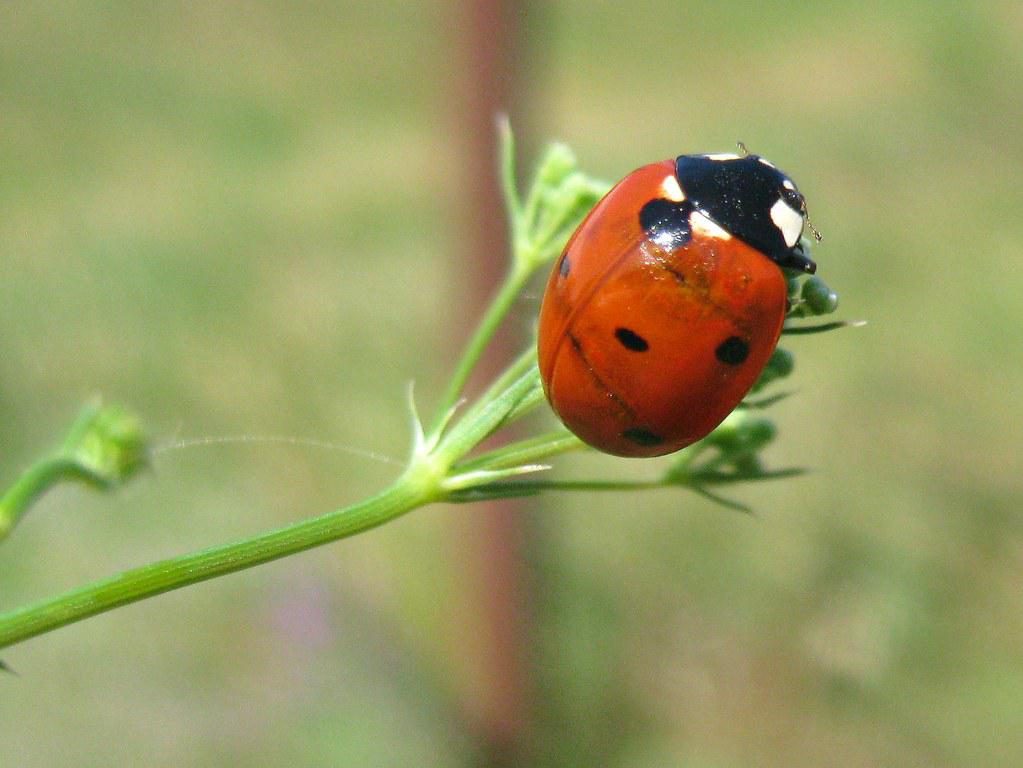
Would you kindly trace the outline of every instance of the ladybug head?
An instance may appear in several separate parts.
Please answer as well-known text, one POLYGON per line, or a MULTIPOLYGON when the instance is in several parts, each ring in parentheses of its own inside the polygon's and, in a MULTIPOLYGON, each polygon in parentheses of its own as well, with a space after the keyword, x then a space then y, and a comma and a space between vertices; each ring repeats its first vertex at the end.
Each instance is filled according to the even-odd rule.
MULTIPOLYGON (((676 160, 676 175, 686 197, 694 207, 735 237, 752 246, 783 267, 813 273, 817 266, 807 256, 800 243, 806 221, 806 202, 793 181, 766 159, 756 155, 709 154, 705 155, 681 155, 676 160)), ((820 239, 811 225, 810 230, 820 239)))

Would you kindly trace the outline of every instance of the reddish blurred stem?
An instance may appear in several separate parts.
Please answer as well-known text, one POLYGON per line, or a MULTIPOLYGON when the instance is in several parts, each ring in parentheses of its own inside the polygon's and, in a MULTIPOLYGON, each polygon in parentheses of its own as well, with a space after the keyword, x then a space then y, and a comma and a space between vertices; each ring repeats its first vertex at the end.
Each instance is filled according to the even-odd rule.
MULTIPOLYGON (((463 509, 460 524, 467 526, 466 575, 470 603, 466 611, 469 639, 475 652, 465 706, 479 738, 481 767, 504 768, 521 764, 530 714, 531 686, 526 649, 532 634, 524 572, 526 528, 519 504, 502 501, 463 509)), ((465 218, 460 242, 469 298, 466 317, 479 318, 507 270, 509 248, 504 210, 497 174, 496 116, 503 111, 518 119, 517 98, 520 24, 525 5, 507 0, 467 0, 458 4, 457 43, 461 48, 457 109, 454 119, 463 140, 465 166, 461 175, 460 202, 465 218)), ((499 333, 481 364, 478 374, 489 379, 521 346, 523 339, 499 333)), ((469 337, 471 325, 456 329, 459 342, 469 337)))

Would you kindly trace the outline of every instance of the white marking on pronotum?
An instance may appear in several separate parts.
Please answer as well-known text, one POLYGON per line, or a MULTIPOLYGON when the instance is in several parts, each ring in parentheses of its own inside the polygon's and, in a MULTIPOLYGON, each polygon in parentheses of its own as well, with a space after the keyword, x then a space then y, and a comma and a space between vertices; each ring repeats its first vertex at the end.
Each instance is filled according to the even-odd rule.
POLYGON ((723 161, 740 159, 740 155, 732 153, 717 153, 715 154, 707 154, 703 156, 706 159, 713 161, 723 161))
POLYGON ((693 232, 717 239, 728 240, 733 236, 730 233, 708 217, 702 212, 698 210, 694 210, 690 216, 690 226, 693 232))
POLYGON ((783 199, 779 198, 770 210, 771 220, 781 232, 787 247, 793 247, 799 239, 802 233, 804 221, 801 214, 786 203, 783 199))
POLYGON ((796 188, 794 184, 791 180, 786 178, 782 183, 785 188, 789 190, 795 191, 796 188))
POLYGON ((772 169, 776 169, 776 166, 765 158, 761 157, 757 157, 758 161, 762 164, 772 169))
POLYGON ((661 183, 661 189, 666 199, 676 202, 681 202, 685 200, 685 195, 679 184, 677 178, 673 175, 667 175, 661 183))

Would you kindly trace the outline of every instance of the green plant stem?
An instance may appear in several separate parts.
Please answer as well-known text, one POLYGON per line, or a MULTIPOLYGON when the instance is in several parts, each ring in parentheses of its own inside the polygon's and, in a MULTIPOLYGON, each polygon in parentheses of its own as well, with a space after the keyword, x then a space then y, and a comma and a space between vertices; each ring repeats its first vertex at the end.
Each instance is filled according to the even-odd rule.
POLYGON ((805 470, 797 468, 772 471, 766 471, 755 477, 717 473, 709 473, 705 476, 697 475, 687 479, 675 479, 671 482, 666 482, 662 479, 609 481, 593 480, 540 480, 493 483, 474 490, 485 491, 494 496, 513 495, 534 495, 545 492, 581 491, 594 492, 633 491, 646 490, 688 488, 695 491, 701 491, 705 485, 719 485, 734 484, 759 480, 782 479, 805 474, 805 470))
POLYGON ((484 488, 489 491, 508 489, 509 493, 513 490, 520 495, 527 493, 531 495, 542 492, 555 491, 630 491, 666 488, 673 487, 665 484, 659 479, 645 481, 598 481, 594 480, 566 481, 549 480, 531 481, 521 481, 513 483, 494 483, 484 488))
POLYGON ((431 431, 438 429, 449 411, 458 401, 473 370, 503 319, 514 304, 533 271, 516 263, 506 277, 498 293, 487 309, 486 313, 465 349, 438 407, 431 431))
POLYGON ((537 368, 533 360, 536 352, 530 349, 509 366, 479 400, 468 408, 459 421, 450 428, 438 447, 438 452, 449 466, 472 450, 478 443, 499 428, 522 415, 541 401, 543 397, 537 368))
MULTIPOLYGON (((536 261, 529 243, 527 217, 515 186, 515 149, 514 138, 506 115, 498 118, 499 146, 499 176, 511 243, 512 257, 508 272, 495 298, 489 305, 473 336, 464 351, 437 409, 430 431, 435 432, 443 427, 451 410, 459 400, 473 370, 503 319, 514 304, 536 267, 536 261)), ((537 203, 535 189, 530 196, 530 217, 537 203)))
MULTIPOLYGON (((445 434, 417 442, 407 469, 390 488, 361 503, 254 537, 136 568, 41 602, 0 614, 0 648, 112 609, 182 587, 241 570, 366 531, 425 504, 451 499, 455 492, 466 488, 450 481, 451 467, 489 434, 543 399, 533 349, 529 349, 513 362, 445 434)), ((50 460, 32 468, 7 494, 12 509, 23 509, 40 490, 65 477, 70 467, 50 460)), ((487 483, 486 477, 468 478, 462 473, 461 479, 469 485, 487 483)), ((72 463, 70 471, 81 472, 72 463)))
POLYGON ((481 470, 495 470, 519 465, 535 463, 569 451, 584 449, 588 447, 578 438, 567 430, 560 430, 509 444, 455 465, 452 472, 460 473, 481 470))
POLYGON ((121 606, 202 581, 241 570, 356 534, 390 521, 413 509, 441 499, 436 478, 424 471, 406 473, 389 488, 364 502, 248 539, 149 564, 36 603, 0 615, 0 649, 35 636, 121 606))
POLYGON ((35 500, 51 487, 63 481, 83 479, 82 472, 74 461, 63 455, 58 454, 44 459, 33 465, 23 473, 0 499, 0 540, 6 538, 35 500))
MULTIPOLYGON (((511 223, 512 229, 516 228, 522 217, 522 206, 516 186, 515 153, 515 145, 514 136, 507 115, 500 115, 497 122, 499 143, 499 181, 506 212, 506 220, 511 223)), ((513 231, 513 236, 519 234, 513 231)))
POLYGON ((790 478, 808 474, 805 468, 794 467, 777 470, 760 470, 754 477, 747 473, 739 473, 708 471, 700 471, 692 475, 688 482, 676 480, 676 484, 693 487, 728 485, 758 481, 790 478))

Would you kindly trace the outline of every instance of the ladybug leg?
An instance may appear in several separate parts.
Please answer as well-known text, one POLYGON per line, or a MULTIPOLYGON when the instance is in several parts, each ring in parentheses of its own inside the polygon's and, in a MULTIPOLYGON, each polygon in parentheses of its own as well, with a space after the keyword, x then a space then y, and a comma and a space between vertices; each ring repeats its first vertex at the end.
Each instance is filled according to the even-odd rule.
POLYGON ((813 275, 816 271, 816 263, 808 257, 800 244, 796 244, 786 255, 783 260, 778 262, 780 266, 813 275))

